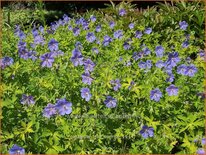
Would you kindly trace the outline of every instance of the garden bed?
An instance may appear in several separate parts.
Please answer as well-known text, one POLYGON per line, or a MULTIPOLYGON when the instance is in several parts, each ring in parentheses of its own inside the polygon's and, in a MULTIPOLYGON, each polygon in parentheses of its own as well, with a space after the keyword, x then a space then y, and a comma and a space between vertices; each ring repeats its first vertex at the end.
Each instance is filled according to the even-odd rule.
MULTIPOLYGON (((91 9, 83 14, 65 14, 59 19, 49 24, 46 18, 47 11, 42 3, 38 4, 40 9, 36 11, 36 18, 32 17, 33 12, 26 10, 19 13, 32 18, 25 22, 19 16, 19 20, 10 9, 10 23, 5 17, 3 28, 1 68, 2 72, 2 128, 2 152, 12 154, 16 153, 51 154, 71 154, 75 153, 88 154, 135 154, 139 153, 166 154, 185 154, 194 153, 203 154, 205 145, 204 110, 204 47, 204 8, 202 3, 188 3, 184 2, 173 5, 165 4, 160 4, 144 10, 140 10, 130 3, 123 2, 118 4, 113 3, 105 8, 95 10, 91 9)), ((4 13, 8 13, 6 7, 4 13)))

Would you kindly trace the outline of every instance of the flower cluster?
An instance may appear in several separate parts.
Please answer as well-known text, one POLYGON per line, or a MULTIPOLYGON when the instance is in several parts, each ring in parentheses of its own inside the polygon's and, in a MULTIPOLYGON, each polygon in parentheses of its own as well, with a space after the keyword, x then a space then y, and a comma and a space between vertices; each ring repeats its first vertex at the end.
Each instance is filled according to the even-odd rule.
POLYGON ((72 103, 67 101, 64 97, 63 99, 58 99, 55 105, 51 104, 52 103, 48 103, 46 107, 44 108, 43 112, 43 116, 49 118, 52 116, 57 114, 62 115, 62 116, 67 114, 67 115, 71 113, 72 111, 72 103))

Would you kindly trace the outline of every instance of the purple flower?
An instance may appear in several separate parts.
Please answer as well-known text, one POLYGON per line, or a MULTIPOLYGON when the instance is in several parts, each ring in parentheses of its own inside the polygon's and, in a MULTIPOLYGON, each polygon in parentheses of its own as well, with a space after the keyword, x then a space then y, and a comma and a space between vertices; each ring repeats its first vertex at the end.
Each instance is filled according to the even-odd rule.
POLYGON ((124 42, 123 46, 125 50, 129 50, 131 47, 131 46, 128 42, 124 42))
POLYGON ((165 63, 161 60, 159 60, 158 62, 157 60, 156 67, 161 68, 165 66, 165 63))
POLYGON ((145 139, 149 137, 153 137, 154 135, 154 128, 153 127, 149 127, 146 125, 144 125, 140 131, 140 135, 141 134, 144 139, 145 137, 145 139))
POLYGON ((90 75, 89 73, 83 73, 82 76, 82 82, 85 84, 91 85, 91 84, 93 80, 90 75))
POLYGON ((20 147, 17 145, 15 143, 9 151, 9 154, 25 154, 25 149, 21 147, 20 147))
POLYGON ((166 88, 166 90, 169 96, 177 96, 178 94, 178 87, 176 87, 176 86, 172 84, 171 86, 170 84, 170 86, 166 88))
POLYGON ((121 39, 123 37, 123 33, 122 30, 118 30, 114 32, 114 38, 119 39, 121 39))
POLYGON ((151 60, 147 60, 145 64, 146 66, 146 68, 150 69, 152 66, 152 61, 151 60))
POLYGON ((52 53, 46 53, 42 55, 41 54, 40 58, 42 62, 41 61, 41 66, 44 67, 46 67, 51 68, 54 61, 54 56, 53 58, 52 53))
POLYGON ((204 145, 206 144, 206 138, 202 138, 201 142, 203 146, 204 145))
POLYGON ((78 41, 75 43, 75 48, 79 49, 80 50, 83 48, 82 43, 78 41))
POLYGON ((89 88, 82 88, 81 91, 81 97, 87 101, 88 102, 91 98, 92 95, 91 94, 89 88))
POLYGON ((68 27, 68 31, 69 29, 70 31, 74 29, 73 28, 70 24, 68 27))
POLYGON ((134 23, 130 23, 129 26, 130 29, 133 29, 134 27, 134 23))
POLYGON ((140 53, 134 52, 132 58, 136 61, 141 58, 143 58, 144 54, 143 52, 138 52, 140 53))
POLYGON ((107 35, 105 36, 104 37, 103 43, 102 41, 103 46, 108 46, 111 41, 112 43, 112 38, 111 38, 107 35))
POLYGON ((21 58, 22 58, 26 60, 28 59, 30 55, 28 50, 25 48, 20 48, 18 49, 18 53, 20 57, 21 58))
POLYGON ((143 55, 148 55, 152 52, 148 49, 150 48, 144 48, 143 51, 143 55))
POLYGON ((20 49, 26 48, 26 42, 19 41, 18 46, 19 50, 20 49))
POLYGON ((2 69, 3 69, 8 66, 12 65, 14 62, 13 58, 9 57, 5 56, 7 57, 5 57, 1 59, 0 60, 0 65, 2 69))
POLYGON ((34 28, 32 31, 33 37, 35 37, 39 35, 39 34, 38 30, 34 28))
POLYGON ((90 19, 93 23, 94 22, 96 21, 96 17, 93 15, 91 15, 90 19))
POLYGON ((167 65, 171 67, 175 67, 176 66, 179 61, 180 63, 180 58, 178 57, 178 53, 176 52, 172 52, 174 53, 169 53, 168 59, 166 63, 167 63, 167 65))
POLYGON ((97 55, 99 52, 98 48, 92 48, 92 51, 96 53, 97 55))
POLYGON ((78 27, 74 27, 76 28, 73 28, 73 32, 74 36, 78 36, 80 33, 80 29, 78 27))
POLYGON ((185 30, 187 29, 188 25, 186 21, 180 21, 179 23, 180 29, 185 30))
POLYGON ((54 105, 50 103, 48 104, 47 105, 44 109, 43 112, 43 116, 49 118, 54 115, 58 113, 57 112, 56 105, 54 105))
POLYGON ((72 103, 67 101, 65 98, 63 99, 59 99, 56 104, 57 105, 55 105, 58 112, 58 114, 62 115, 69 114, 72 112, 72 103))
POLYGON ((182 75, 186 75, 186 71, 187 67, 185 64, 183 64, 177 67, 177 73, 182 75))
POLYGON ((96 39, 95 35, 93 35, 95 34, 90 32, 88 33, 87 33, 86 37, 87 41, 91 43, 95 41, 96 39))
POLYGON ((162 92, 157 88, 153 90, 150 92, 150 99, 155 101, 158 102, 162 96, 162 92))
POLYGON ((115 24, 112 20, 109 24, 110 28, 113 29, 115 25, 115 24))
POLYGON ((29 58, 33 60, 34 61, 37 59, 36 54, 36 52, 31 50, 30 52, 29 50, 29 58))
POLYGON ((78 49, 74 49, 72 53, 72 56, 70 60, 71 60, 74 66, 83 65, 83 57, 81 53, 78 49))
POLYGON ((119 11, 119 15, 122 16, 124 16, 126 14, 126 10, 124 9, 120 9, 119 11))
POLYGON ((146 28, 144 32, 146 34, 151 34, 152 30, 152 28, 148 27, 150 28, 146 28))
POLYGON ((96 32, 101 32, 101 25, 98 25, 96 28, 96 32))
POLYGON ((163 58, 164 48, 161 46, 156 46, 155 50, 156 54, 156 56, 161 58, 162 56, 163 58))
POLYGON ((83 22, 82 26, 84 30, 88 30, 89 28, 89 24, 86 20, 85 22, 83 22))
POLYGON ((173 82, 174 80, 174 75, 172 73, 168 73, 168 77, 169 76, 166 80, 168 82, 173 82))
POLYGON ((92 61, 91 59, 87 59, 83 62, 85 70, 87 73, 88 71, 92 72, 94 69, 95 65, 92 61))
POLYGON ((146 63, 142 61, 141 60, 138 64, 139 68, 144 69, 146 68, 146 63))
POLYGON ((189 65, 191 66, 187 66, 185 73, 185 75, 190 76, 188 77, 193 77, 198 70, 195 66, 196 65, 189 65))
POLYGON ((201 155, 205 155, 206 153, 204 149, 203 148, 199 148, 197 151, 197 154, 201 155))
POLYGON ((34 43, 35 45, 39 44, 44 45, 45 41, 44 43, 44 38, 40 35, 38 35, 34 37, 34 43))
POLYGON ((115 79, 117 80, 111 80, 110 82, 114 87, 112 88, 116 91, 121 88, 121 84, 119 79, 115 79))
POLYGON ((184 41, 182 44, 182 45, 183 48, 187 48, 189 46, 189 42, 188 41, 184 41))
POLYGON ((143 35, 141 31, 136 31, 135 33, 135 37, 140 39, 142 36, 143 35))
POLYGON ((35 103, 34 98, 33 100, 33 96, 30 95, 28 96, 24 94, 22 95, 22 99, 20 100, 21 104, 26 105, 24 104, 30 105, 35 103))
POLYGON ((199 52, 199 56, 204 58, 205 57, 205 53, 204 50, 200 50, 199 52))
POLYGON ((57 51, 58 49, 58 43, 55 39, 51 39, 48 44, 48 47, 50 51, 57 51))
POLYGON ((104 104, 106 104, 106 107, 111 108, 112 108, 116 107, 117 101, 116 99, 111 97, 112 96, 107 96, 105 102, 104 100, 104 104))
POLYGON ((130 86, 128 87, 129 91, 132 87, 132 85, 133 87, 135 83, 136 82, 132 81, 130 82, 130 86))

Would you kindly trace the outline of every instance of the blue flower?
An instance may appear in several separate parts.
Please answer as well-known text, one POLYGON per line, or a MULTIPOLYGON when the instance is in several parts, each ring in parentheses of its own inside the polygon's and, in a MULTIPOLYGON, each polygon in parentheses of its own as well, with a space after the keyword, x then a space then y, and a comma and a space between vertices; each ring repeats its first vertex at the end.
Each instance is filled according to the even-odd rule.
POLYGON ((180 21, 179 23, 180 29, 185 30, 187 29, 188 25, 186 21, 180 21))
POLYGON ((168 73, 168 77, 169 76, 166 80, 168 82, 173 82, 174 80, 174 75, 172 73, 168 73))
POLYGON ((206 152, 205 151, 203 148, 199 148, 196 153, 200 155, 205 155, 206 152))
POLYGON ((161 60, 159 60, 158 62, 157 60, 156 67, 161 68, 165 66, 165 63, 161 60))
POLYGON ((132 57, 136 62, 139 58, 140 59, 144 57, 144 53, 142 52, 136 53, 138 52, 134 52, 132 57))
POLYGON ((125 50, 129 50, 131 47, 131 46, 128 42, 124 42, 123 46, 125 50))
POLYGON ((80 33, 80 29, 78 27, 74 27, 76 28, 73 28, 73 32, 74 36, 78 36, 80 33))
POLYGON ((135 37, 140 39, 142 36, 143 35, 141 31, 136 31, 135 33, 135 37))
POLYGON ((39 34, 38 30, 34 28, 35 29, 32 29, 33 38, 34 36, 35 38, 38 34, 39 36, 39 34))
POLYGON ((20 57, 21 58, 22 58, 26 60, 28 59, 30 55, 28 50, 25 48, 20 48, 18 49, 18 53, 20 57))
POLYGON ((101 25, 97 25, 99 26, 96 26, 96 32, 101 32, 101 25))
POLYGON ((177 67, 177 73, 182 75, 186 75, 186 71, 187 67, 185 64, 183 64, 177 67))
POLYGON ((1 59, 0 60, 0 65, 2 69, 3 69, 8 66, 11 66, 14 62, 13 58, 9 57, 5 56, 7 57, 5 57, 1 59))
POLYGON ((115 79, 117 80, 111 80, 110 82, 114 87, 112 88, 116 91, 121 88, 121 84, 119 79, 115 79))
POLYGON ((112 108, 116 107, 117 101, 116 99, 110 96, 107 96, 105 102, 104 100, 104 104, 106 104, 106 107, 111 108, 112 108))
POLYGON ((139 68, 144 69, 146 68, 146 63, 142 61, 141 60, 138 64, 139 68))
POLYGON ((72 103, 67 101, 65 98, 63 99, 59 99, 56 104, 55 106, 58 112, 58 114, 62 115, 69 114, 72 112, 72 103))
POLYGON ((178 94, 178 87, 176 87, 176 86, 172 84, 171 86, 170 84, 170 86, 166 88, 166 90, 169 96, 177 96, 178 94))
POLYGON ((155 101, 158 102, 162 96, 162 92, 157 88, 153 90, 150 92, 150 99, 155 101))
POLYGON ((54 61, 54 56, 53 58, 52 53, 46 53, 42 55, 41 54, 40 58, 42 62, 41 61, 41 66, 44 67, 46 67, 51 68, 54 61))
POLYGON ((172 52, 174 53, 169 53, 168 59, 166 63, 167 65, 171 67, 175 67, 176 66, 179 61, 180 63, 180 58, 178 57, 178 53, 176 52, 172 52))
POLYGON ((24 94, 22 95, 22 99, 20 100, 21 104, 26 105, 24 104, 30 105, 35 103, 33 96, 30 95, 28 96, 24 94))
POLYGON ((38 35, 34 37, 34 44, 37 45, 39 44, 44 45, 45 44, 44 39, 41 35, 38 35))
POLYGON ((56 105, 54 105, 50 103, 48 104, 47 105, 44 109, 43 112, 43 116, 49 118, 54 115, 58 113, 57 112, 56 105))
POLYGON ((130 29, 133 29, 134 27, 134 23, 130 23, 129 26, 130 29))
POLYGON ((204 145, 206 144, 206 138, 202 138, 201 142, 203 146, 204 145))
POLYGON ((21 147, 20 147, 17 145, 15 143, 9 151, 9 154, 25 154, 25 149, 21 147))
POLYGON ((115 24, 112 20, 109 24, 110 28, 113 29, 115 25, 115 24))
POLYGON ((146 34, 151 34, 152 32, 152 28, 148 27, 150 28, 146 28, 144 32, 146 34))
POLYGON ((96 17, 93 15, 91 15, 90 18, 91 21, 94 22, 96 21, 96 17))
POLYGON ((152 66, 152 61, 151 60, 147 60, 145 64, 147 69, 150 69, 152 66))
POLYGON ((126 10, 124 9, 120 9, 119 11, 119 15, 122 16, 124 16, 126 14, 126 10))
POLYGON ((97 55, 99 52, 98 48, 92 48, 92 51, 96 53, 97 55))
POLYGON ((93 35, 95 34, 90 32, 88 33, 87 33, 86 37, 87 41, 91 43, 95 41, 96 39, 95 35, 93 35))
POLYGON ((89 88, 82 88, 81 91, 81 97, 87 101, 89 101, 90 100, 92 95, 91 94, 89 88))
POLYGON ((141 134, 144 139, 145 137, 145 139, 149 137, 153 137, 154 135, 154 128, 153 127, 149 127, 146 125, 144 125, 140 131, 140 135, 141 134))
POLYGON ((156 46, 155 50, 156 54, 156 56, 161 58, 162 56, 163 58, 164 48, 161 46, 156 46))
POLYGON ((48 44, 48 47, 50 51, 57 51, 58 49, 58 43, 55 39, 51 39, 48 44))
POLYGON ((193 77, 198 70, 195 65, 189 65, 191 66, 187 66, 185 73, 185 75, 190 76, 188 77, 193 77))
POLYGON ((111 38, 107 35, 105 36, 104 37, 103 43, 102 41, 103 46, 107 46, 111 43, 109 42, 112 42, 112 38, 111 38))
POLYGON ((91 84, 93 80, 90 75, 89 73, 83 73, 82 76, 82 82, 85 84, 91 85, 91 84))
POLYGON ((143 55, 148 55, 152 52, 149 50, 149 47, 148 49, 147 47, 143 49, 143 55))
POLYGON ((184 41, 182 44, 182 45, 183 48, 187 48, 189 46, 189 42, 188 41, 184 41))
POLYGON ((92 72, 94 69, 95 65, 91 59, 87 59, 82 63, 84 64, 84 68, 86 72, 92 72))
POLYGON ((123 37, 123 33, 122 30, 118 30, 114 32, 114 38, 119 39, 121 39, 123 37))
POLYGON ((71 60, 74 66, 83 65, 83 57, 81 53, 78 49, 74 49, 72 53, 72 56, 70 60, 71 60))

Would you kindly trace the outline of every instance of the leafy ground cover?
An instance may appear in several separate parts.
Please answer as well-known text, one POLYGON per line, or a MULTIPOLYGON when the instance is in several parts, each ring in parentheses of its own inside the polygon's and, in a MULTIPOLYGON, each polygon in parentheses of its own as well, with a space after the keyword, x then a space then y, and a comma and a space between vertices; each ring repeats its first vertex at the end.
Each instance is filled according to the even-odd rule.
MULTIPOLYGON (((72 18, 66 15, 49 26, 33 25, 29 27, 4 25, 2 43, 3 51, 1 60, 2 78, 1 90, 3 90, 2 99, 2 152, 11 154, 38 153, 68 153, 117 153, 180 153, 184 154, 195 153, 204 153, 203 148, 205 144, 204 131, 204 50, 204 40, 200 34, 204 34, 202 10, 198 10, 200 14, 192 14, 195 18, 187 18, 188 14, 166 18, 169 10, 182 12, 178 7, 165 5, 159 6, 159 11, 156 7, 140 12, 128 3, 122 3, 116 6, 113 4, 106 9, 96 11, 92 10, 82 15, 77 15, 72 18), (198 17, 198 23, 192 22, 198 17)), ((200 6, 202 4, 180 3, 179 8, 191 10, 200 6)))

